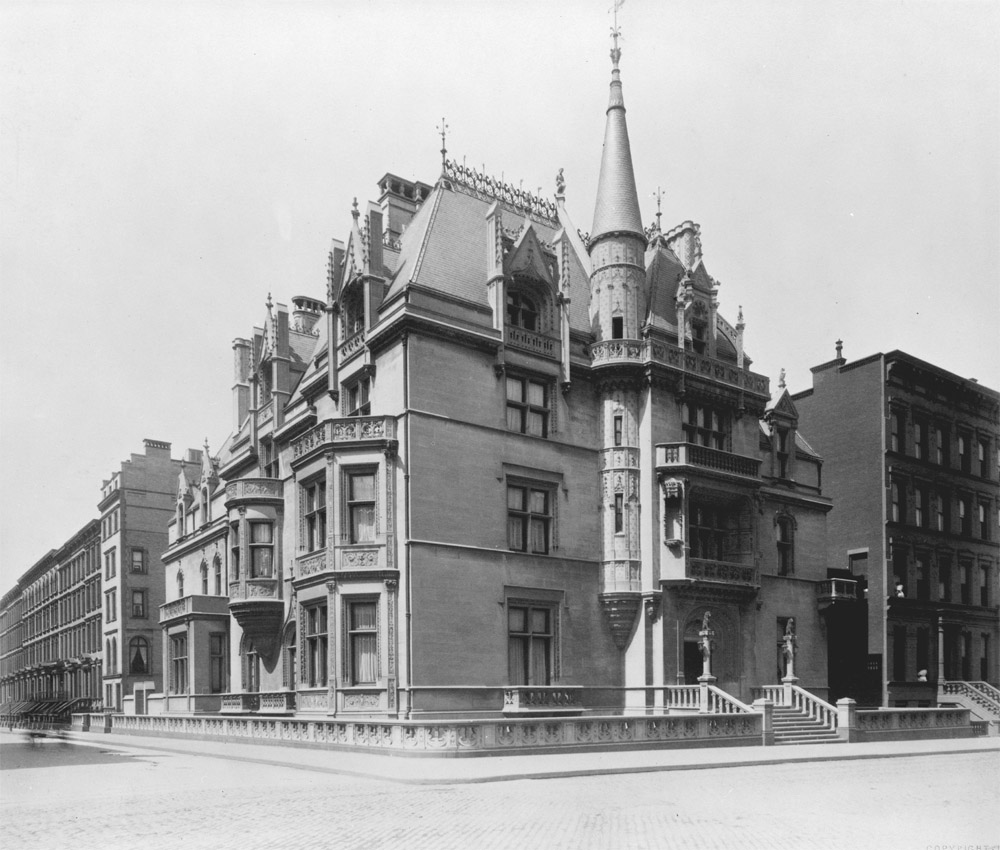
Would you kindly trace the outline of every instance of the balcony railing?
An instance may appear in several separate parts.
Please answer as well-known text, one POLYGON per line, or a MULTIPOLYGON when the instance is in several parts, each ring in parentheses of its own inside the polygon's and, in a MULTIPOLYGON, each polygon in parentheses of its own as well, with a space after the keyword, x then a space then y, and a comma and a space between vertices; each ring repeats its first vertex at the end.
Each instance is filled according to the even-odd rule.
POLYGON ((659 341, 626 339, 622 340, 608 340, 592 344, 589 348, 593 365, 598 366, 628 363, 657 363, 694 375, 727 384, 766 397, 769 393, 769 378, 746 369, 659 341))
POLYGON ((363 348, 365 341, 365 334, 363 330, 356 333, 350 337, 339 346, 340 357, 341 361, 346 360, 358 351, 363 348))
POLYGON ((249 578, 244 581, 230 583, 229 602, 243 600, 258 600, 279 599, 279 590, 277 578, 249 578))
POLYGON ((279 500, 283 497, 283 483, 280 479, 264 478, 244 478, 228 483, 226 490, 226 500, 227 504, 244 500, 274 499, 279 500))
POLYGON ((857 580, 837 578, 839 579, 830 579, 819 583, 817 586, 818 604, 829 604, 841 602, 852 602, 857 601, 857 580))
POLYGON ((160 624, 185 616, 212 615, 228 616, 228 598, 224 596, 190 595, 160 606, 160 624))
POLYGON ((541 334, 523 329, 515 326, 507 325, 505 329, 505 343, 509 346, 551 358, 556 358, 558 354, 558 340, 541 334))
POLYGON ((328 444, 340 444, 354 442, 395 440, 396 430, 396 421, 394 417, 369 417, 353 417, 324 421, 298 438, 292 441, 292 454, 293 462, 328 444))
POLYGON ((687 563, 687 578, 705 581, 752 587, 760 585, 759 573, 755 567, 737 563, 706 559, 688 558, 687 563))
POLYGON ((578 713, 582 712, 582 687, 512 687, 504 690, 504 713, 551 713, 555 714, 578 713))
POLYGON ((691 443, 669 443, 656 445, 656 464, 658 468, 691 467, 748 478, 758 478, 761 460, 691 443))

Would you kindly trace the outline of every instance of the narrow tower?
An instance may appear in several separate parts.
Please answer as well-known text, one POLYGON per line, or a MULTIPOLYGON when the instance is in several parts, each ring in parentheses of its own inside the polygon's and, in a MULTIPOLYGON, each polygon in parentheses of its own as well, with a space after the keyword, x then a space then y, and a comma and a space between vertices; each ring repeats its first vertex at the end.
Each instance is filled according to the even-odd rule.
POLYGON ((592 235, 589 247, 591 262, 591 325, 597 340, 592 349, 601 408, 602 567, 601 601, 615 642, 623 650, 627 644, 641 603, 641 556, 639 514, 640 474, 639 421, 643 374, 643 347, 639 330, 644 319, 646 277, 644 263, 646 241, 641 221, 627 129, 619 65, 618 27, 613 28, 612 73, 604 143, 592 235))

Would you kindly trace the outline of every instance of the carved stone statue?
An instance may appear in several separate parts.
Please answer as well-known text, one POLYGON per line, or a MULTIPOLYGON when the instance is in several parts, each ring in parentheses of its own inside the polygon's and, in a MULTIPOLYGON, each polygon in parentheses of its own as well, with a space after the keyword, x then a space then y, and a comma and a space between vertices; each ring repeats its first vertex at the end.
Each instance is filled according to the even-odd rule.
POLYGON ((561 196, 565 194, 565 189, 566 187, 563 168, 559 168, 556 178, 556 194, 561 196))
POLYGON ((789 618, 785 631, 783 639, 783 653, 786 658, 790 660, 794 658, 796 640, 794 618, 789 618))
POLYGON ((706 610, 703 616, 701 627, 701 631, 706 631, 710 630, 711 626, 710 622, 711 618, 711 611, 706 610))

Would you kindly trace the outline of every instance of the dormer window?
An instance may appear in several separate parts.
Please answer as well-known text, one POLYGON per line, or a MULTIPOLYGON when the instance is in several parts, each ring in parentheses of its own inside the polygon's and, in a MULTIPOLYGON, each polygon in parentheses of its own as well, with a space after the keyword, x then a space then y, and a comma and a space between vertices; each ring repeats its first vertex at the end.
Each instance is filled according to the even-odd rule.
POLYGON ((534 332, 539 331, 539 312, 535 301, 522 293, 516 292, 509 292, 507 296, 507 320, 508 324, 534 332))
POLYGON ((704 323, 700 322, 692 322, 692 345, 695 352, 699 354, 704 354, 706 346, 706 327, 704 323))
POLYGON ((344 293, 342 300, 342 321, 343 337, 345 341, 364 330, 365 323, 364 310, 363 288, 359 283, 348 288, 344 293))
POLYGON ((788 448, 789 438, 789 434, 788 430, 779 428, 777 432, 777 447, 778 477, 784 479, 788 479, 788 468, 789 452, 788 448))

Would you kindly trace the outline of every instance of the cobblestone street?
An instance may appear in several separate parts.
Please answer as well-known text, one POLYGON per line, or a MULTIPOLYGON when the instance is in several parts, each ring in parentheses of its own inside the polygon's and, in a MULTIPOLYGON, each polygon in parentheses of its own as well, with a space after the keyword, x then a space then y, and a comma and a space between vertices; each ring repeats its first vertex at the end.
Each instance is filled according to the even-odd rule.
POLYGON ((5 850, 81 848, 332 848, 803 848, 930 848, 960 845, 999 847, 1000 758, 996 752, 886 758, 452 785, 405 785, 377 780, 351 778, 314 770, 136 748, 120 749, 51 742, 35 745, 9 741, 0 746, 1 842, 5 850))

